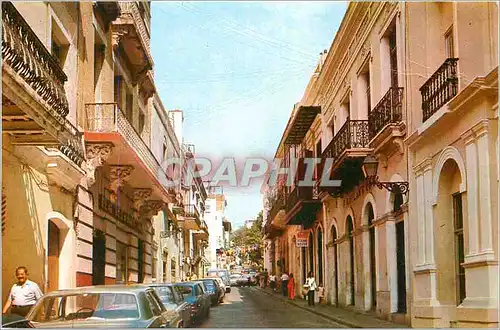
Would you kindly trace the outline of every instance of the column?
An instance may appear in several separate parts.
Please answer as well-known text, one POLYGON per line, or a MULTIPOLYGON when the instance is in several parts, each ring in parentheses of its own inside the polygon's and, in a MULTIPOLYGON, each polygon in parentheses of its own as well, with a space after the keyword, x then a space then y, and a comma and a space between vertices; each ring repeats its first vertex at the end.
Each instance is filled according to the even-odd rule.
POLYGON ((424 183, 423 176, 419 173, 416 178, 417 192, 417 207, 416 205, 417 213, 417 265, 421 265, 425 264, 425 216, 424 209, 425 211, 424 194, 424 183))
POLYGON ((430 265, 434 265, 435 261, 434 250, 434 234, 433 211, 433 195, 432 168, 429 162, 424 169, 424 180, 425 210, 425 260, 426 264, 430 265))
POLYGON ((466 151, 466 161, 467 183, 467 205, 468 211, 467 218, 468 240, 468 251, 465 260, 466 260, 475 255, 479 252, 478 229, 479 220, 478 205, 478 176, 477 153, 477 148, 474 135, 471 131, 467 131, 462 137, 466 145, 465 149, 466 151))
POLYGON ((477 148, 487 152, 482 152, 478 162, 479 178, 479 191, 480 201, 479 205, 480 221, 480 254, 491 255, 488 259, 494 259, 494 254, 492 246, 492 221, 491 192, 490 159, 490 153, 488 129, 488 120, 484 120, 474 128, 477 141, 477 148))

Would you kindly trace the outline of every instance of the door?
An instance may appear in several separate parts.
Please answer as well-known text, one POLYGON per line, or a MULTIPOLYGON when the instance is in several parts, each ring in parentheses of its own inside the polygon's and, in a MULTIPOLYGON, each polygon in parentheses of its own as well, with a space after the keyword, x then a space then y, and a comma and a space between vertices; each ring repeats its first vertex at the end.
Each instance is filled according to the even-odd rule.
POLYGON ((105 234, 100 230, 94 230, 93 242, 92 263, 93 272, 92 285, 101 285, 105 284, 105 252, 106 248, 105 243, 105 234))
POLYGON ((47 292, 53 291, 58 289, 59 279, 59 266, 60 244, 60 232, 58 227, 53 221, 49 220, 48 225, 48 281, 47 292))
POLYGON ((406 313, 406 294, 405 259, 405 251, 404 228, 404 223, 405 222, 401 221, 396 224, 396 240, 397 262, 397 270, 398 308, 398 313, 406 313))

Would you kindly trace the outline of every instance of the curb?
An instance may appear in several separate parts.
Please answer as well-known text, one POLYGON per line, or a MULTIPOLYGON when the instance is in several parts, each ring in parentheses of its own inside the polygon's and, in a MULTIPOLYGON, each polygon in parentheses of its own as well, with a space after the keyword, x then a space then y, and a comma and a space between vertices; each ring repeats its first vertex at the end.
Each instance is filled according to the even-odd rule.
POLYGON ((301 309, 312 313, 330 320, 343 325, 347 326, 351 328, 363 328, 363 327, 351 322, 347 321, 343 319, 334 317, 330 315, 325 314, 315 310, 304 307, 290 300, 284 299, 277 297, 273 294, 264 290, 257 288, 257 290, 263 292, 276 299, 284 302, 301 309))

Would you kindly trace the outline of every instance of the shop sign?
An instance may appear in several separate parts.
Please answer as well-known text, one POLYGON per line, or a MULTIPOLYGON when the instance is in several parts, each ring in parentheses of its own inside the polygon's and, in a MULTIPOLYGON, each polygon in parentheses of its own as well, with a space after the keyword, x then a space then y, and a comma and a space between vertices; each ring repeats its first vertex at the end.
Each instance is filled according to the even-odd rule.
POLYGON ((308 247, 308 232, 306 231, 302 231, 298 233, 296 237, 296 247, 300 248, 304 247, 308 247))

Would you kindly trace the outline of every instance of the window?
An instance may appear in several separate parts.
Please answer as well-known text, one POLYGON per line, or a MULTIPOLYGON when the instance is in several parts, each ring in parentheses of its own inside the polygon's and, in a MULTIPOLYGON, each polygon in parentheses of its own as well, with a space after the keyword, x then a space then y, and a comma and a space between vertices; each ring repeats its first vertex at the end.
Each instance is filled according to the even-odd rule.
POLYGON ((455 236, 455 251, 456 273, 456 286, 457 290, 456 295, 457 301, 457 305, 461 304, 465 298, 466 294, 465 270, 462 264, 464 263, 464 241, 463 224, 462 193, 457 193, 453 195, 454 230, 455 236))
POLYGON ((150 309, 154 316, 158 316, 162 314, 161 313, 162 310, 160 306, 156 300, 151 293, 151 291, 150 291, 146 293, 146 297, 148 301, 150 309))
POLYGON ((453 27, 450 27, 445 34, 444 38, 445 40, 445 54, 447 58, 454 58, 454 48, 453 31, 453 27))
POLYGON ((366 89, 366 96, 367 108, 367 112, 368 114, 371 110, 371 100, 370 81, 370 71, 369 71, 365 73, 366 89))
POLYGON ((128 277, 127 260, 127 246, 121 242, 117 241, 116 244, 116 258, 117 262, 116 269, 116 283, 119 284, 126 284, 127 282, 128 277))
POLYGON ((56 58, 62 67, 64 67, 68 52, 69 48, 69 43, 61 29, 54 19, 52 19, 51 24, 52 28, 51 35, 51 51, 52 55, 56 58))
POLYGON ((390 59, 391 79, 391 87, 398 87, 398 78, 397 57, 397 43, 395 21, 389 33, 388 39, 389 38, 390 59))

